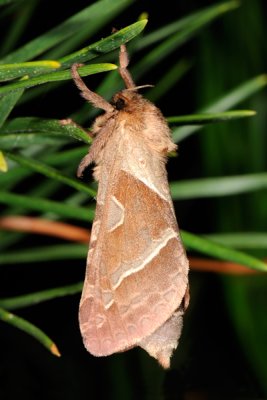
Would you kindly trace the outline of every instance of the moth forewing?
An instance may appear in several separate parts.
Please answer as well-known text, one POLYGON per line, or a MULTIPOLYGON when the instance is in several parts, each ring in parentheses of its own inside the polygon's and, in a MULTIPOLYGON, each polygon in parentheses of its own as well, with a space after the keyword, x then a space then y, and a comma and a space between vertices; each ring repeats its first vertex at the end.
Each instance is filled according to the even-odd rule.
MULTIPOLYGON (((93 127, 94 141, 87 156, 82 161, 78 174, 91 162, 95 162, 94 175, 98 182, 96 213, 93 225, 88 255, 85 281, 81 299, 79 315, 81 332, 85 346, 90 353, 97 356, 104 356, 127 350, 138 345, 159 361, 164 368, 169 367, 172 352, 177 346, 181 332, 184 304, 188 303, 188 261, 180 237, 169 190, 165 165, 167 153, 176 149, 176 145, 172 142, 169 129, 161 113, 153 104, 146 100, 131 87, 132 79, 124 64, 121 74, 128 88, 118 93, 113 97, 112 110, 101 100, 99 107, 105 109, 106 113, 97 118, 93 127)), ((96 98, 78 82, 78 86, 83 89, 83 96, 97 106, 96 98)), ((74 67, 73 80, 81 79, 74 67)))

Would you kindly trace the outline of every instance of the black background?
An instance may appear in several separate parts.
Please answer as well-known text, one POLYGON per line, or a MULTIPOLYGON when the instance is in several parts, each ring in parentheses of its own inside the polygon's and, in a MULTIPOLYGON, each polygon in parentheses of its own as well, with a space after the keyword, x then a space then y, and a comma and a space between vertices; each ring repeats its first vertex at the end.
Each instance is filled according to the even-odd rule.
MULTIPOLYGON (((174 357, 171 371, 163 372, 154 360, 138 349, 105 358, 95 358, 86 352, 83 346, 78 325, 78 313, 79 295, 58 299, 19 311, 20 316, 29 320, 45 331, 58 344, 62 357, 57 358, 48 353, 40 344, 25 334, 3 323, 0 326, 0 399, 97 399, 102 398, 113 399, 186 399, 263 398, 260 385, 248 361, 245 357, 226 313, 217 276, 210 274, 191 273, 192 297, 191 306, 186 316, 182 338, 174 357)), ((69 284, 83 280, 85 261, 63 262, 35 265, 9 266, 1 276, 1 297, 16 295, 69 284)), ((165 24, 215 2, 211 1, 178 1, 166 0, 160 3, 153 1, 137 1, 111 23, 119 29, 134 22, 144 10, 149 13, 149 24, 146 29, 152 31, 165 24)), ((48 118, 63 118, 81 105, 82 101, 72 83, 67 84, 30 105, 26 104, 17 108, 13 116, 32 115, 48 118)), ((89 1, 61 2, 41 1, 20 45, 54 26, 89 4, 89 1)), ((198 107, 197 100, 191 96, 192 89, 200 77, 195 69, 179 84, 179 88, 173 88, 168 95, 163 97, 158 104, 165 115, 189 114, 198 107)), ((208 200, 195 202, 179 203, 178 218, 182 228, 196 232, 213 230, 212 221, 206 222, 205 214, 212 206, 208 200)), ((183 152, 185 145, 181 146, 179 160, 179 177, 184 178, 201 176, 198 166, 198 140, 193 138, 187 141, 186 147, 191 153, 183 152)), ((196 57, 198 53, 198 42, 196 38, 167 59, 168 64, 185 55, 196 57)), ((53 243, 53 239, 33 238, 24 239, 20 246, 25 247, 33 241, 36 246, 53 243)), ((160 68, 137 84, 155 83, 164 70, 164 62, 160 68)), ((211 28, 219 43, 222 38, 221 21, 217 20, 211 28)), ((111 27, 106 27, 91 40, 95 41, 110 34, 111 27)), ((175 174, 172 159, 169 164, 170 178, 175 174)), ((100 75, 92 86, 97 86, 100 75)), ((131 62, 138 61, 136 55, 131 62)))

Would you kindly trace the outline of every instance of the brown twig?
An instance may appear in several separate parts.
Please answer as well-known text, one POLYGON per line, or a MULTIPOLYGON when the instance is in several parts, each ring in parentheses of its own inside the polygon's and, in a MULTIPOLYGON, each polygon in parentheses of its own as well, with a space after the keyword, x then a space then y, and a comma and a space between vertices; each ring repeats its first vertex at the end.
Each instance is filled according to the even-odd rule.
POLYGON ((89 231, 85 229, 69 224, 37 218, 25 216, 9 216, 7 217, 2 217, 0 220, 0 228, 10 230, 26 232, 57 237, 60 238, 72 241, 83 242, 88 243, 90 235, 89 231))
POLYGON ((226 261, 222 261, 214 259, 199 258, 193 257, 189 257, 190 269, 195 271, 206 272, 213 272, 222 274, 233 275, 245 275, 258 274, 263 272, 248 268, 243 265, 231 262, 226 261))
MULTIPOLYGON (((55 221, 51 221, 39 218, 20 216, 9 216, 0 218, 0 228, 10 230, 26 232, 57 237, 60 238, 76 242, 89 243, 90 233, 88 230, 69 224, 55 221)), ((205 272, 211 272, 223 274, 240 275, 245 275, 258 274, 262 272, 251 269, 236 263, 213 259, 189 257, 190 266, 191 270, 205 272)))

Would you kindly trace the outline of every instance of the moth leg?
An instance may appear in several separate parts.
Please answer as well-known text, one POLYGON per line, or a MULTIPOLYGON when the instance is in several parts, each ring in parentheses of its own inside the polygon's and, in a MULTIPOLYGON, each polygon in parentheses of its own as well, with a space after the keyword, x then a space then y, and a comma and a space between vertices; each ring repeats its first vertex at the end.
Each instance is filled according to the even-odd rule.
POLYGON ((95 132, 95 138, 91 146, 90 147, 88 154, 84 157, 79 165, 77 172, 77 176, 80 177, 83 175, 83 172, 91 163, 96 161, 99 157, 106 144, 113 132, 115 123, 117 121, 113 118, 111 118, 106 122, 105 126, 102 126, 97 132, 93 128, 93 132, 95 132))
POLYGON ((119 62, 120 66, 119 68, 119 72, 122 78, 125 83, 126 88, 130 89, 135 88, 135 84, 130 73, 127 68, 127 67, 129 63, 129 59, 126 47, 125 45, 121 45, 120 47, 119 62))
POLYGON ((90 153, 89 153, 85 155, 85 156, 81 161, 78 167, 77 172, 77 177, 80 178, 84 175, 83 174, 84 171, 93 161, 92 157, 90 153))
POLYGON ((71 70, 71 74, 74 81, 77 87, 80 89, 82 97, 83 97, 87 100, 94 106, 97 108, 103 109, 107 112, 112 112, 113 108, 111 104, 106 101, 106 100, 96 93, 95 93, 88 88, 83 81, 80 75, 79 76, 78 68, 82 66, 83 64, 76 63, 72 65, 71 70))
POLYGON ((80 125, 78 124, 70 118, 66 118, 68 119, 63 119, 59 121, 61 125, 65 126, 66 125, 73 125, 78 128, 84 131, 89 137, 93 138, 94 136, 93 132, 90 131, 84 128, 80 125))

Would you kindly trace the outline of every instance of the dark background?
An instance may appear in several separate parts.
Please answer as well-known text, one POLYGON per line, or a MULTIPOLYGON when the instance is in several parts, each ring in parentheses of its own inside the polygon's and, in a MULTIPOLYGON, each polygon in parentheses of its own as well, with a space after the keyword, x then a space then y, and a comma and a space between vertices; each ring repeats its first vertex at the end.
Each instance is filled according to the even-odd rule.
MULTIPOLYGON (((193 271, 190 276, 191 286, 191 306, 185 317, 183 335, 172 361, 172 369, 165 372, 142 350, 136 349, 109 357, 96 359, 86 352, 82 343, 77 320, 79 295, 71 296, 55 300, 33 307, 19 310, 19 314, 45 331, 59 346, 61 358, 54 357, 37 342, 22 332, 1 322, 0 329, 0 399, 80 399, 84 398, 131 399, 261 399, 265 398, 264 387, 264 374, 260 374, 240 339, 229 312, 229 298, 225 294, 225 285, 246 282, 253 278, 241 277, 232 278, 193 271)), ((156 83, 166 69, 180 58, 188 58, 193 61, 193 66, 183 79, 156 103, 165 115, 190 114, 218 95, 229 90, 243 81, 266 71, 265 27, 266 4, 259 0, 254 1, 244 0, 240 8, 223 16, 165 60, 138 84, 156 83), (250 21, 254 18, 258 18, 253 31, 250 21)), ((9 265, 1 275, 1 297, 16 295, 69 284, 83 280, 85 261, 73 261, 34 265, 9 265)), ((146 30, 151 31, 201 8, 216 3, 215 1, 178 1, 166 0, 161 3, 153 1, 137 1, 100 32, 90 39, 90 43, 110 34, 112 26, 119 28, 132 24, 144 10, 150 15, 146 30)), ((223 167, 219 172, 218 165, 213 166, 204 161, 210 156, 204 150, 205 144, 196 134, 180 144, 179 160, 170 160, 169 165, 170 179, 186 179, 223 174, 250 172, 246 162, 249 151, 234 167, 222 162, 223 167)), ((36 101, 18 106, 13 116, 32 115, 47 118, 64 118, 81 106, 82 101, 72 83, 67 83, 62 87, 42 96, 36 101)), ((183 229, 197 233, 209 233, 217 230, 220 225, 217 213, 222 205, 212 199, 197 199, 175 203, 179 224, 183 229)), ((89 1, 59 2, 39 1, 25 35, 20 40, 19 46, 54 26, 89 4, 89 1)), ((55 240, 29 236, 20 242, 19 247, 36 246, 60 242, 55 240)), ((232 139, 220 129, 229 129, 232 134, 238 129, 234 122, 218 129, 226 142, 232 139)), ((264 229, 265 221, 255 223, 253 217, 248 229, 264 229)), ((259 101, 255 100, 253 104, 248 102, 240 108, 253 108, 259 101)), ((100 75, 93 80, 92 89, 102 80, 100 75)), ((12 21, 2 20, 4 32, 12 21)), ((142 54, 132 56, 132 64, 138 61, 142 54)), ((226 150, 218 144, 222 159, 226 150)), ((244 226, 236 224, 232 229, 241 230, 244 226)), ((61 194, 63 202, 68 189, 61 194)), ((224 219, 225 225, 222 230, 231 225, 224 219)), ((241 122, 241 130, 248 122, 241 122)), ((19 14, 14 13, 13 19, 19 18, 19 14)), ((227 209, 228 197, 223 206, 227 209)), ((239 200, 249 203, 247 198, 239 200)), ((212 132, 207 130, 206 137, 212 132)), ((247 322, 253 324, 253 319, 247 322)))

